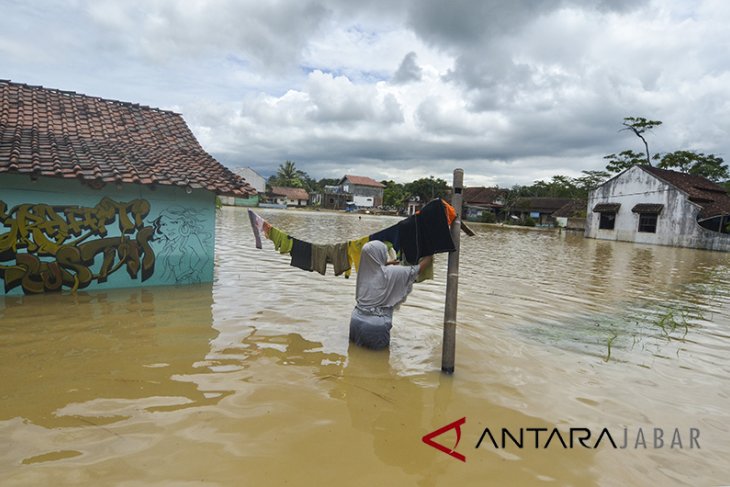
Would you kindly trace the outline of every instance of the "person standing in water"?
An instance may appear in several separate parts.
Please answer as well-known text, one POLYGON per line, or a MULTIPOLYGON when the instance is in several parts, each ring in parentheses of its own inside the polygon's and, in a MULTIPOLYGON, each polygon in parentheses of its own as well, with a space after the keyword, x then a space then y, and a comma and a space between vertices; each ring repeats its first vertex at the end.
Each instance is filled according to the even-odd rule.
POLYGON ((393 311, 404 301, 412 289, 412 285, 418 276, 432 262, 433 256, 424 257, 418 265, 410 266, 398 266, 396 261, 388 262, 387 246, 382 241, 371 241, 363 245, 356 284, 356 305, 351 315, 349 336, 351 341, 358 345, 373 349, 383 349, 389 347, 393 311))

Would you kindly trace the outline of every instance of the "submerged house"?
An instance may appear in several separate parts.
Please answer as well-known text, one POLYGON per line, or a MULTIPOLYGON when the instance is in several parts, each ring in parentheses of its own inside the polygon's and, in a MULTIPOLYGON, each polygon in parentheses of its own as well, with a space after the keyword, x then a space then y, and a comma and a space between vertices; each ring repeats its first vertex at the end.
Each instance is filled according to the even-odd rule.
POLYGON ((285 187, 273 186, 267 194, 267 197, 270 203, 287 206, 288 207, 302 207, 307 206, 309 199, 309 195, 305 189, 301 188, 285 187))
POLYGON ((463 189, 463 203, 465 219, 469 221, 494 221, 501 219, 505 201, 505 197, 507 193, 507 189, 480 187, 468 187, 463 189))
POLYGON ((730 221, 730 196, 723 187, 703 177, 654 167, 636 165, 615 176, 590 193, 588 203, 585 236, 592 238, 714 250, 730 251, 729 227, 730 221))
POLYGON ((139 105, 0 80, 0 276, 5 294, 41 293, 50 291, 212 282, 214 255, 216 194, 244 198, 257 194, 252 187, 205 152, 179 114, 139 105))
POLYGON ((379 182, 369 177, 349 175, 346 175, 340 180, 338 185, 342 193, 349 194, 353 203, 358 207, 368 208, 379 207, 383 205, 384 190, 385 186, 379 182))
POLYGON ((568 198, 544 197, 521 197, 516 200, 514 204, 510 209, 509 214, 515 219, 522 219, 531 218, 535 221, 537 225, 546 226, 554 225, 556 221, 552 214, 572 201, 568 198))

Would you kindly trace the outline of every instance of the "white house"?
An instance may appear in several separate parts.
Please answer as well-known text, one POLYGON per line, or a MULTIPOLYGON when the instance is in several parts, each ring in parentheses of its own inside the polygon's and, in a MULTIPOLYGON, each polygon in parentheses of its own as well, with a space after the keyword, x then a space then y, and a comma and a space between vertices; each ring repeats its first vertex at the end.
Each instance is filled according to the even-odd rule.
POLYGON ((730 196, 724 188, 703 177, 652 167, 636 165, 615 176, 589 194, 587 212, 585 236, 589 238, 626 241, 650 244, 730 251, 730 236, 726 227, 730 222, 730 196))
POLYGON ((273 186, 268 194, 269 199, 276 204, 281 204, 289 206, 303 207, 308 205, 309 195, 304 189, 300 188, 283 187, 273 186))

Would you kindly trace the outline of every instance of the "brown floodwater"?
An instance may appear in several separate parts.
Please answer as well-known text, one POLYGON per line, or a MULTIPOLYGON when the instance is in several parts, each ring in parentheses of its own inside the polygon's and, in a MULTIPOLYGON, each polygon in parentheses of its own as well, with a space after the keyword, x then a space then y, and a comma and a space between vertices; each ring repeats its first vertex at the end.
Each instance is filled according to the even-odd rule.
MULTIPOLYGON (((263 250, 255 249, 245 209, 223 208, 218 217, 215 283, 207 285, 0 298, 0 484, 5 485, 364 485, 606 485, 730 485, 730 271, 729 254, 584 239, 581 235, 475 225, 477 236, 462 238, 455 375, 440 373, 446 256, 437 257, 434 280, 420 283, 396 314, 390 351, 372 352, 348 345, 348 320, 354 301, 354 280, 297 270, 265 240, 263 250), (466 457, 465 463, 421 442, 423 435, 465 417, 456 451, 466 457), (606 427, 618 448, 603 440, 595 449, 569 443, 571 427, 590 431, 589 447, 606 427), (524 436, 523 447, 501 442, 503 429, 524 436)), ((275 225, 306 241, 338 242, 366 235, 396 222, 395 218, 311 212, 260 210, 275 225)), ((450 449, 457 441, 455 428, 434 439, 450 449)))

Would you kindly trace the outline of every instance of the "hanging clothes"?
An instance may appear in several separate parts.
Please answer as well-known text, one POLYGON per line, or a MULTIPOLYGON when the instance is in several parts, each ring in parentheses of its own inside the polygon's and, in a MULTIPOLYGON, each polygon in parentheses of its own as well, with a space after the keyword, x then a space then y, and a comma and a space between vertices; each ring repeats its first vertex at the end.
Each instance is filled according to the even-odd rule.
POLYGON ((356 272, 358 271, 360 263, 360 258, 363 246, 369 241, 369 235, 356 240, 352 240, 347 242, 348 248, 348 254, 350 261, 355 268, 356 272))
POLYGON ((390 243, 392 247, 396 253, 400 252, 400 236, 399 225, 395 224, 385 229, 375 233, 369 236, 369 241, 380 241, 390 243))
MULTIPOLYGON (((426 205, 418 214, 407 218, 394 225, 365 237, 336 244, 314 244, 293 238, 280 229, 275 227, 249 209, 249 217, 256 242, 256 247, 261 248, 261 234, 271 240, 276 250, 283 254, 292 254, 291 265, 309 271, 315 270, 324 276, 328 262, 332 264, 335 275, 343 274, 349 279, 352 266, 359 272, 362 247, 370 241, 382 241, 390 251, 397 253, 396 257, 391 256, 388 260, 399 258, 404 267, 418 262, 421 258, 435 253, 455 250, 448 225, 457 217, 454 208, 443 200, 434 200, 426 205)), ((417 282, 433 278, 433 262, 419 274, 417 282)))
POLYGON ((255 240, 255 244, 256 248, 260 249, 262 248, 261 233, 263 233, 263 228, 264 222, 263 218, 256 214, 252 210, 248 210, 248 214, 251 224, 255 240))
POLYGON ((292 238, 282 231, 275 227, 271 227, 269 234, 269 238, 274 244, 274 248, 284 255, 291 252, 293 242, 292 238))
POLYGON ((455 247, 447 220, 446 212, 442 199, 437 199, 430 202, 421 209, 419 213, 399 222, 400 241, 402 254, 407 262, 418 262, 419 258, 441 252, 449 252, 455 250, 455 247))
POLYGON ((295 238, 293 238, 291 252, 291 261, 290 265, 308 271, 312 271, 312 244, 295 238))
POLYGON ((339 275, 350 270, 351 266, 347 250, 348 246, 346 242, 335 244, 312 244, 312 270, 316 271, 323 275, 326 273, 326 264, 331 262, 335 276, 339 275))

